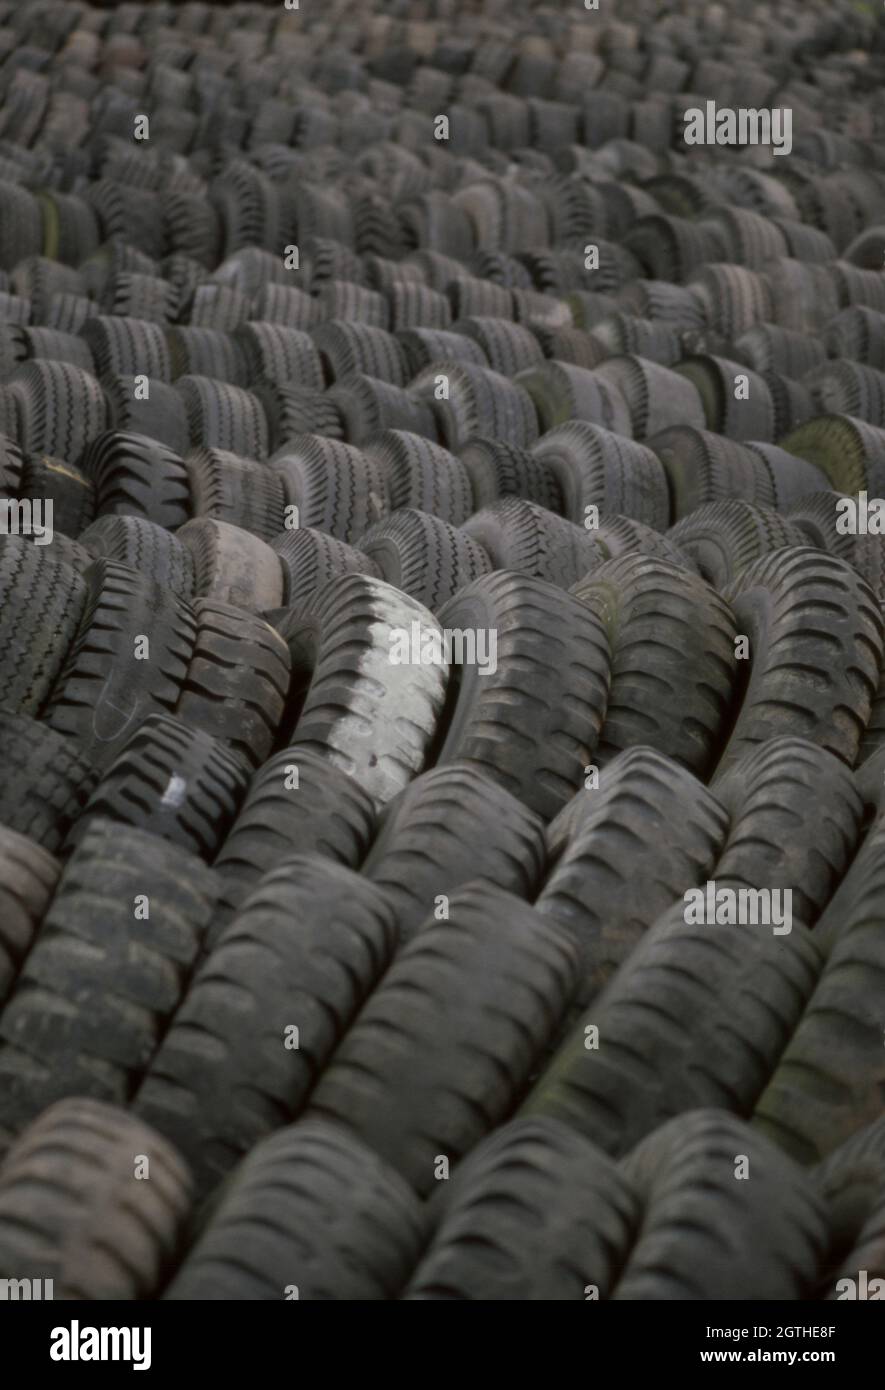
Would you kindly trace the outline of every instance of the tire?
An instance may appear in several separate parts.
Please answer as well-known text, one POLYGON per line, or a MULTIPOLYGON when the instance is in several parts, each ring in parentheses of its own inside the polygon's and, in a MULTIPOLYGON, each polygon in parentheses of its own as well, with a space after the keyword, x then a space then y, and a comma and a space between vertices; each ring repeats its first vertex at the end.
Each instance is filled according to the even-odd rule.
POLYGON ((154 835, 212 863, 245 795, 249 770, 244 762, 209 734, 191 728, 171 716, 150 714, 104 773, 67 840, 67 849, 81 841, 93 819, 117 822, 154 835))
POLYGON ((195 595, 199 598, 236 606, 250 613, 269 612, 281 606, 283 591, 283 574, 279 558, 271 548, 257 536, 238 527, 210 518, 200 518, 189 522, 177 534, 177 538, 189 548, 193 556, 195 568, 195 595))
POLYGON ((213 448, 194 448, 184 460, 188 475, 194 517, 217 520, 239 528, 267 541, 276 537, 286 524, 286 496, 281 478, 269 468, 221 449, 213 448))
POLYGON ((627 403, 619 390, 596 372, 561 362, 549 360, 519 373, 515 382, 527 391, 534 404, 542 437, 571 421, 597 422, 612 433, 629 438, 633 432, 627 403))
POLYGON ((588 507, 596 506, 603 518, 610 513, 628 516, 659 530, 665 530, 670 520, 670 501, 663 467, 649 448, 586 421, 571 421, 547 432, 532 449, 533 456, 554 474, 562 491, 564 516, 582 526, 589 515, 588 507))
POLYGON ((92 482, 72 464, 45 456, 25 455, 20 486, 20 497, 52 502, 52 524, 69 537, 78 537, 94 518, 96 506, 95 492, 92 482))
POLYGON ((438 437, 437 421, 432 405, 427 401, 416 397, 403 388, 370 377, 353 374, 339 379, 328 391, 328 396, 335 407, 342 422, 344 436, 349 443, 357 446, 365 444, 382 431, 403 431, 435 441, 438 437))
POLYGON ((776 436, 777 423, 774 401, 764 378, 743 365, 717 356, 694 354, 682 358, 675 371, 694 387, 703 407, 703 418, 695 418, 689 422, 708 429, 733 440, 753 440, 773 442, 776 436), (746 379, 746 396, 737 397, 738 380, 741 376, 746 379))
POLYGON ((403 1296, 406 1300, 584 1301, 588 1287, 595 1287, 600 1298, 608 1298, 635 1237, 639 1222, 639 1204, 629 1184, 611 1161, 590 1143, 563 1126, 548 1120, 516 1120, 500 1128, 462 1163, 435 1210, 438 1223, 403 1296))
POLYGON ((36 716, 44 706, 60 675, 87 605, 87 586, 83 579, 66 565, 58 563, 46 555, 46 548, 13 533, 0 538, 0 708, 36 716))
POLYGON ((195 643, 174 713, 177 720, 213 736, 248 765, 257 769, 269 755, 285 710, 290 674, 290 662, 286 645, 273 627, 252 614, 221 601, 199 598, 192 604, 196 625, 195 643))
POLYGON ((853 495, 865 490, 872 496, 885 496, 885 430, 845 416, 825 415, 806 422, 780 442, 784 449, 814 465, 824 474, 835 491, 853 495))
POLYGON ((730 716, 736 679, 735 620, 727 604, 699 577, 667 561, 634 552, 604 563, 569 591, 590 608, 606 634, 611 651, 610 690, 595 760, 603 768, 624 749, 643 744, 686 766, 703 780, 714 767, 730 716))
POLYGON ((107 405, 107 422, 103 429, 119 433, 144 436, 166 448, 179 458, 187 452, 191 440, 185 401, 175 387, 156 381, 152 385, 149 399, 134 399, 132 380, 124 377, 107 377, 101 382, 107 405))
POLYGON ((242 344, 250 365, 248 385, 261 381, 313 390, 322 390, 325 384, 321 360, 315 343, 308 333, 274 323, 250 322, 238 329, 237 338, 242 344))
POLYGON ((0 753, 9 775, 0 792, 0 822, 54 855, 58 853, 70 828, 80 816, 97 782, 98 774, 76 741, 59 735, 34 719, 5 709, 0 711, 0 753))
POLYGON ((178 1154, 157 1133, 118 1108, 89 1099, 64 1099, 39 1116, 7 1153, 0 1182, 0 1264, 20 1277, 51 1280, 54 1298, 66 1300, 135 1300, 156 1297, 172 1268, 183 1238, 191 1194, 190 1177, 178 1154), (150 1180, 134 1183, 133 1170, 148 1163, 150 1180))
POLYGON ((32 945, 55 890, 60 870, 57 860, 35 841, 3 825, 0 829, 0 960, 0 1009, 11 992, 20 968, 32 945))
POLYGON ((409 390, 420 398, 434 401, 439 422, 441 442, 453 453, 457 453, 469 439, 477 435, 490 437, 518 447, 528 447, 537 439, 539 431, 535 408, 530 397, 522 386, 488 369, 460 361, 442 359, 432 364, 413 379, 409 390), (438 400, 436 393, 441 377, 447 384, 448 398, 438 400))
POLYGON ((98 316, 87 321, 79 333, 91 351, 95 366, 93 370, 96 376, 134 376, 142 374, 153 380, 169 383, 173 380, 172 369, 165 332, 160 324, 120 315, 116 310, 114 316, 98 316))
POLYGON ((182 376, 174 383, 184 405, 190 442, 193 446, 224 450, 246 458, 264 460, 268 455, 268 438, 267 423, 259 400, 251 392, 206 377, 182 376))
POLYGON ((88 443, 107 428, 107 407, 101 387, 92 375, 64 362, 32 361, 15 371, 8 386, 16 402, 20 423, 19 441, 25 454, 46 455, 67 461, 75 461, 88 443))
POLYGON ((182 601, 127 566, 114 561, 97 560, 85 576, 88 598, 78 630, 43 715, 49 727, 79 741, 82 756, 91 760, 98 769, 108 766, 141 721, 150 713, 173 710, 193 648, 195 625, 191 609, 182 601), (148 659, 136 655, 137 650, 148 653, 148 659))
POLYGON ((738 633, 749 635, 751 666, 741 708, 715 774, 718 781, 747 750, 777 735, 792 735, 810 740, 853 767, 869 717, 882 663, 882 616, 867 585, 843 561, 810 548, 799 547, 776 552, 745 569, 724 595, 734 614, 738 633))
MULTIPOLYGON (((214 865, 223 883, 222 898, 228 918, 246 899, 251 891, 282 861, 299 854, 325 857, 350 869, 358 869, 371 842, 375 823, 375 808, 372 799, 356 780, 329 762, 323 751, 317 752, 301 747, 289 747, 269 758, 255 774, 239 814, 214 865)), ((223 926, 217 914, 209 942, 216 940, 223 926)))
POLYGON ((501 497, 514 496, 534 503, 550 512, 561 513, 563 505, 561 489, 553 473, 527 450, 517 448, 493 439, 476 438, 468 441, 460 450, 460 459, 467 473, 472 492, 474 510, 478 511, 493 504, 501 497))
POLYGON ((508 377, 512 377, 543 362, 543 354, 537 340, 528 328, 514 323, 508 318, 496 318, 475 316, 453 322, 451 331, 473 339, 480 347, 489 366, 494 371, 508 377))
POLYGON ((803 739, 784 737, 766 740, 733 765, 729 773, 716 783, 716 798, 727 811, 732 825, 711 879, 739 880, 749 886, 792 890, 794 915, 811 929, 850 866, 861 833, 863 803, 851 772, 842 762, 803 739))
POLYGON ((380 891, 352 871, 327 859, 301 854, 286 858, 266 875, 205 958, 133 1101, 133 1110, 174 1144, 193 1172, 198 1196, 208 1194, 255 1144, 299 1112, 323 1068, 388 963, 397 940, 393 912, 380 891), (296 1049, 286 1046, 290 1026, 298 1028, 296 1049))
POLYGON ((488 360, 480 345, 472 339, 450 330, 423 328, 398 330, 396 336, 405 354, 408 381, 439 360, 456 361, 485 367, 489 365, 488 360))
POLYGON ((528 901, 539 884, 545 857, 543 827, 538 817, 474 765, 465 761, 434 768, 417 778, 382 811, 371 849, 360 871, 380 887, 394 908, 399 940, 407 943, 431 915, 440 892, 448 896, 476 877, 528 901))
POLYGON ((345 424, 338 406, 329 392, 312 390, 259 381, 254 387, 254 394, 261 403, 267 420, 270 445, 276 455, 285 455, 287 442, 301 435, 321 435, 333 440, 344 440, 345 424))
POLYGON ((317 436, 303 436, 289 441, 270 462, 270 466, 281 476, 287 505, 297 507, 298 525, 318 529, 352 545, 374 523, 387 515, 388 507, 382 471, 374 458, 349 445, 317 436))
POLYGON ((193 558, 190 551, 176 537, 163 527, 139 517, 121 515, 101 517, 81 533, 80 541, 93 557, 117 561, 139 572, 146 579, 170 590, 183 600, 190 601, 193 596, 195 577, 193 558))
POLYGON ((615 431, 628 434, 641 442, 675 425, 703 429, 705 422, 703 406, 696 388, 676 371, 636 356, 625 355, 608 358, 594 373, 596 380, 606 383, 621 395, 629 413, 629 429, 615 431))
POLYGON ((391 798, 422 769, 428 757, 442 712, 448 669, 447 660, 412 666, 407 681, 391 659, 395 636, 411 632, 414 623, 424 632, 439 632, 435 618, 415 600, 372 576, 349 574, 333 580, 303 605, 289 611, 279 629, 289 646, 293 672, 292 697, 297 717, 291 743, 295 748, 316 751, 357 780, 379 806, 391 798))
POLYGON ((578 949, 582 968, 575 1004, 585 1008, 611 980, 658 917, 680 899, 685 889, 706 882, 725 842, 729 821, 720 803, 685 769, 651 748, 639 746, 624 751, 600 776, 598 790, 579 790, 547 827, 548 872, 535 904, 536 910, 566 931, 578 949))
POLYGON ((379 576, 379 571, 370 558, 359 550, 320 531, 306 526, 295 530, 284 531, 272 541, 272 547, 278 555, 283 566, 284 582, 283 605, 289 608, 304 601, 331 579, 347 573, 363 573, 379 576))
POLYGON ((441 1154, 454 1164, 509 1112, 527 1076, 568 1003, 575 979, 575 957, 569 942, 554 927, 546 928, 531 908, 506 892, 481 883, 461 888, 450 901, 448 921, 430 921, 402 951, 364 1007, 319 1081, 306 1114, 341 1125, 393 1165, 421 1197, 433 1190, 435 1165, 441 1154), (446 1047, 439 1047, 439 1018, 446 1018, 446 1047))
POLYGON ((325 367, 328 384, 358 373, 400 387, 405 387, 409 379, 409 372, 404 351, 397 339, 383 328, 373 326, 364 322, 348 322, 332 320, 318 326, 312 333, 312 341, 325 367))
POLYGON ((623 1179, 638 1192, 644 1209, 640 1235, 611 1298, 621 1301, 799 1300, 812 1297, 827 1244, 826 1210, 811 1181, 792 1161, 735 1117, 718 1110, 698 1110, 673 1119, 652 1134, 620 1165, 623 1179), (744 1159, 752 1181, 735 1181, 739 1160, 744 1159))
POLYGON ((359 541, 359 547, 385 582, 403 591, 434 613, 460 590, 479 576, 489 572, 491 563, 484 549, 467 533, 432 515, 413 509, 401 509, 368 530, 359 541))
POLYGON ((462 462, 440 446, 421 436, 398 430, 388 430, 375 437, 363 451, 378 461, 386 481, 389 502, 392 512, 403 508, 416 508, 454 526, 460 526, 473 512, 473 493, 470 478, 462 462))
POLYGON ((882 1277, 885 1262, 883 1258, 882 1163, 883 1151, 883 1123, 880 1119, 856 1133, 815 1168, 813 1176, 817 1190, 826 1206, 830 1230, 828 1267, 819 1287, 819 1298, 832 1300, 842 1297, 840 1281, 846 1278, 854 1280, 856 1293, 860 1282, 860 1271, 865 1270, 868 1277, 882 1277))
POLYGON ((214 908, 215 877, 197 858, 163 840, 115 822, 95 820, 66 866, 56 894, 0 1020, 0 1073, 3 1083, 0 1124, 16 1133, 56 1100, 78 1095, 125 1105, 186 988, 188 975, 214 908), (141 894, 147 895, 149 919, 136 916, 133 907, 141 894))
POLYGON ((496 572, 474 582, 444 606, 438 616, 444 630, 496 632, 495 650, 487 652, 487 668, 481 675, 477 664, 453 664, 448 723, 436 760, 440 764, 465 759, 475 764, 545 820, 552 818, 580 784, 593 757, 605 709, 609 683, 609 646, 601 623, 587 607, 547 582, 522 573, 496 572))
POLYGON ((171 1301, 277 1301, 281 1299, 362 1301, 395 1300, 417 1260, 427 1230, 422 1206, 399 1175, 386 1162, 336 1127, 307 1121, 286 1128, 253 1148, 223 1193, 164 1296, 171 1301), (384 1211, 384 1224, 379 1226, 378 1211, 384 1211))
POLYGON ((816 987, 766 1089, 756 1103, 754 1125, 803 1165, 821 1161, 858 1131, 879 1118, 885 1066, 881 1057, 881 962, 879 943, 882 929, 880 868, 883 842, 881 823, 877 823, 814 933, 827 957, 816 987))
POLYGON ((720 592, 729 585, 739 582, 741 576, 749 567, 766 559, 774 552, 789 547, 803 547, 807 540, 797 526, 768 507, 735 498, 703 505, 683 518, 668 531, 668 539, 694 561, 704 579, 720 592))
POLYGON ((172 531, 185 523, 193 514, 187 470, 181 458, 169 448, 153 438, 120 432, 111 432, 100 435, 89 445, 79 463, 95 487, 95 512, 100 517, 126 515, 141 518, 172 531))
POLYGON ((591 532, 535 504, 516 497, 505 497, 475 514, 462 529, 489 555, 493 570, 517 571, 541 579, 562 589, 568 588, 607 559, 607 553, 591 532))
POLYGON ((253 373, 249 355, 248 325, 243 325, 235 334, 189 325, 177 325, 167 330, 167 340, 173 381, 184 377, 211 378, 217 382, 243 388, 249 386, 253 373))
POLYGON ((620 1157, 667 1119, 701 1107, 718 1107, 749 1115, 801 1017, 821 969, 821 955, 811 934, 797 922, 788 935, 775 936, 769 929, 734 925, 722 931, 708 925, 685 924, 685 901, 676 902, 646 932, 603 993, 583 1015, 528 1095, 522 1114, 551 1117, 572 1126, 614 1157, 620 1157), (586 1026, 598 1028, 598 1047, 589 1049, 586 1026))

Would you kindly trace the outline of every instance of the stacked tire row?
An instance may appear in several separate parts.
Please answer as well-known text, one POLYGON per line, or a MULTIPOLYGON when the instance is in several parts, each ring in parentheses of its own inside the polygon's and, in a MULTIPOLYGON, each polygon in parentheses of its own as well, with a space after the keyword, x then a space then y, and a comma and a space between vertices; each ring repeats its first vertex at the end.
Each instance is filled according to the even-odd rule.
POLYGON ((56 1299, 829 1299, 885 1275, 885 1119, 882 1112, 885 566, 873 499, 885 495, 885 174, 874 94, 885 67, 881 23, 845 0, 735 14, 696 1, 620 4, 617 15, 531 3, 397 3, 376 11, 341 0, 329 6, 0 4, 0 491, 9 522, 0 542, 0 1159, 0 1278, 53 1278, 56 1299), (705 102, 792 110, 792 150, 686 146, 682 115, 705 102), (735 894, 790 895, 791 918, 716 924, 686 911, 712 884, 735 894))

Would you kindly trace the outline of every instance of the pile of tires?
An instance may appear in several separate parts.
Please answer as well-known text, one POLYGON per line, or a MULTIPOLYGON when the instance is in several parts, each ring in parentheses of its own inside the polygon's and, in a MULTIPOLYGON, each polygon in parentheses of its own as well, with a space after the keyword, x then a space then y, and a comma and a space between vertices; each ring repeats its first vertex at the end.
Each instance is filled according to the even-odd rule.
POLYGON ((884 72, 881 20, 847 0, 788 0, 757 22, 700 0, 581 9, 525 0, 384 5, 17 4, 0 0, 0 919, 0 1279, 53 1278, 55 1299, 829 1300, 860 1273, 885 1280, 885 883, 885 169, 874 92, 884 72), (683 113, 706 102, 791 110, 792 149, 686 145, 683 113))

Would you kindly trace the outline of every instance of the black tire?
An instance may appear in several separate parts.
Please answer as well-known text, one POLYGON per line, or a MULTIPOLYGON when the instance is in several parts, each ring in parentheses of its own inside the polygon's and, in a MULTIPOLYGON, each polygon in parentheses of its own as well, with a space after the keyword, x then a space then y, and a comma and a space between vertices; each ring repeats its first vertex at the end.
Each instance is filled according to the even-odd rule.
POLYGON ((625 355, 608 358, 594 373, 596 381, 604 381, 621 394, 629 412, 629 431, 615 431, 630 434, 637 440, 643 440, 675 425, 703 429, 705 422, 703 406, 695 386, 676 371, 638 356, 625 355))
POLYGON ((527 328, 514 323, 508 318, 504 319, 475 316, 453 322, 451 332, 469 337, 478 343, 491 369, 507 377, 514 377, 517 373, 543 363, 543 353, 533 333, 527 328))
POLYGON ((382 892, 347 868, 316 856, 300 854, 283 859, 261 882, 213 946, 196 975, 133 1100, 133 1111, 173 1142, 193 1171, 198 1195, 207 1194, 257 1142, 298 1113, 332 1053, 389 962, 397 939, 393 913, 382 892), (287 1046, 287 1029, 297 1027, 297 1048, 287 1046))
POLYGON ((46 554, 46 549, 21 536, 10 534, 0 538, 0 707, 33 715, 40 712, 53 690, 78 631, 78 626, 87 606, 87 585, 81 577, 66 565, 58 563, 46 554))
POLYGON ((145 578, 171 590, 186 602, 193 598, 195 575, 192 553, 174 535, 163 527, 140 517, 125 515, 100 517, 81 533, 80 542, 94 557, 114 560, 136 570, 145 578))
POLYGON ((467 441, 462 448, 459 456, 471 484, 474 509, 478 511, 505 496, 515 496, 536 504, 551 512, 560 513, 563 506, 562 493, 558 482, 550 469, 527 450, 508 445, 498 440, 478 438, 467 441))
POLYGON ((540 880, 545 858, 543 825, 536 815, 473 764, 464 761, 435 768, 417 778, 383 809, 369 855, 364 860, 361 872, 381 887, 394 908, 400 942, 408 941, 432 914, 439 893, 449 895, 476 877, 529 901, 540 880))
MULTIPOLYGON (((789 934, 777 936, 768 928, 685 924, 686 903, 679 901, 647 930, 603 993, 582 1016, 528 1096, 522 1113, 549 1116, 571 1125, 613 1156, 621 1157, 665 1119, 702 1106, 716 1106, 749 1115, 790 1038, 815 987, 822 961, 812 935, 795 921, 789 934), (589 1047, 586 1027, 598 1028, 597 1047, 589 1047)), ((717 890, 731 885, 719 881, 717 890)))
POLYGON ((323 436, 336 440, 344 440, 345 426, 340 409, 329 392, 264 382, 258 382, 252 390, 261 403, 267 420, 270 445, 275 454, 284 454, 287 441, 306 434, 323 436))
POLYGON ((181 394, 174 387, 158 381, 152 384, 148 400, 134 398, 132 379, 123 377, 105 377, 102 382, 107 406, 107 424, 102 428, 115 432, 144 436, 164 446, 178 456, 184 455, 189 447, 190 439, 187 411, 181 394))
POLYGON ((382 470, 374 458, 349 445, 318 436, 303 436, 289 441, 270 462, 270 466, 281 476, 287 504, 297 507, 298 526, 317 528, 351 545, 373 524, 387 514, 388 506, 382 470))
POLYGON ((731 766, 729 773, 716 782, 716 798, 728 813, 732 825, 711 879, 739 880, 750 886, 792 890, 794 914, 807 926, 812 928, 850 866, 861 832, 864 805, 849 767, 817 746, 800 738, 774 737, 760 744, 731 766))
POLYGON ((793 735, 807 739, 854 766, 870 715, 882 665, 883 617, 866 583, 843 561, 812 548, 800 547, 777 551, 745 569, 724 595, 734 614, 738 633, 749 635, 750 671, 740 711, 715 775, 717 780, 749 749, 777 735, 793 735))
POLYGON ((177 719, 216 738, 252 767, 259 767, 271 751, 285 709, 290 673, 289 650, 275 629, 261 619, 237 607, 201 597, 192 604, 196 625, 195 641, 187 671, 174 712, 177 719))
POLYGON ((415 376, 408 389, 422 399, 433 401, 439 422, 441 441, 456 454, 469 439, 478 435, 494 438, 518 447, 528 447, 538 438, 539 430, 534 403, 522 386, 488 369, 464 362, 442 358, 415 376), (442 398, 436 392, 444 389, 448 394, 442 398))
POLYGON ((7 1154, 0 1179, 0 1266, 22 1278, 51 1280, 55 1300, 135 1300, 156 1297, 172 1269, 183 1238, 191 1197, 191 1179, 178 1154, 161 1136, 128 1113, 101 1102, 80 1098, 61 1101, 42 1114, 20 1137, 7 1154), (145 1180, 137 1181, 140 1166, 145 1180))
POLYGON ((326 393, 333 404, 342 423, 344 436, 349 443, 357 446, 365 444, 382 431, 403 431, 435 441, 439 435, 436 415, 430 402, 417 397, 404 388, 363 375, 352 374, 340 378, 326 393))
POLYGON ((586 421, 571 421, 546 433, 532 449, 532 455, 554 474, 562 491, 564 515, 577 524, 584 524, 590 506, 597 507, 603 518, 610 513, 628 516, 659 530, 666 529, 670 518, 670 499, 663 467, 653 452, 645 446, 586 421))
POLYGON ((863 1127, 880 1118, 885 1066, 882 1056, 880 939, 883 928, 883 851, 885 847, 885 824, 878 818, 839 888, 817 924, 813 937, 826 957, 824 970, 794 1034, 756 1108, 755 1123, 802 1164, 821 1161, 863 1127))
POLYGON ((183 524, 193 515, 187 470, 181 458, 165 445, 150 437, 110 431, 93 440, 79 462, 95 487, 95 508, 97 516, 120 515, 137 516, 172 531, 183 524))
POLYGON ((357 779, 378 805, 388 800, 421 771, 429 755, 443 707, 448 670, 447 662, 412 665, 406 679, 391 658, 395 635, 411 633, 413 623, 424 633, 440 631, 434 616, 413 599, 374 577, 351 573, 335 579, 300 606, 289 611, 278 629, 289 645, 293 671, 292 698, 296 722, 291 742, 295 747, 316 751, 357 779))
POLYGON ((539 1119, 511 1121, 486 1140, 461 1164, 453 1180, 443 1185, 435 1210, 436 1228, 403 1296, 407 1300, 583 1301, 592 1285, 603 1300, 609 1296, 637 1233, 640 1211, 633 1190, 616 1165, 585 1139, 552 1120, 539 1119))
POLYGON ((108 427, 105 397, 97 380, 90 374, 65 362, 32 361, 15 372, 10 382, 10 390, 15 398, 19 416, 19 441, 24 452, 72 461, 78 458, 87 444, 108 427))
POLYGON ((260 402, 250 391, 205 377, 187 375, 178 378, 174 388, 183 401, 191 444, 197 447, 226 450, 245 458, 262 460, 268 457, 268 439, 267 422, 260 402))
POLYGON ((0 712, 0 756, 8 770, 8 777, 0 789, 0 823, 23 835, 52 854, 57 854, 70 829, 81 814, 97 782, 98 774, 76 741, 59 735, 42 723, 3 708, 0 712))
POLYGON ((598 790, 583 788, 561 811, 547 828, 548 873, 535 904, 537 911, 553 920, 572 937, 583 965, 575 1003, 585 1007, 609 982, 656 919, 682 897, 685 888, 705 883, 721 851, 728 829, 728 817, 719 802, 685 769, 648 747, 633 747, 616 758, 600 776, 598 790))
POLYGON ((255 1147, 240 1166, 164 1295, 169 1300, 273 1301, 292 1298, 328 1301, 395 1300, 414 1266, 425 1238, 426 1224, 421 1204, 390 1165, 335 1126, 307 1121, 288 1127, 255 1147))
MULTIPOLYGON (((375 823, 374 801, 356 780, 329 762, 324 753, 293 746, 272 756, 255 774, 240 812, 217 859, 215 866, 223 883, 222 895, 225 921, 276 864, 296 853, 322 856, 351 869, 359 868, 371 841, 375 823)), ((211 939, 215 940, 224 923, 216 916, 211 939)))
POLYGON ((703 580, 686 569, 648 555, 632 553, 604 563, 569 591, 591 608, 606 633, 611 651, 610 690, 595 760, 602 768, 627 747, 646 745, 684 765, 704 780, 713 768, 730 718, 737 669, 734 648, 735 620, 727 604, 703 580))
POLYGON ((568 1004, 575 980, 576 959, 569 941, 554 927, 547 927, 528 905, 500 889, 475 883, 461 889, 450 901, 448 921, 430 921, 401 952, 363 1009, 317 1084, 307 1114, 340 1124, 392 1164, 422 1197, 432 1191, 439 1155, 454 1164, 509 1112, 522 1086, 568 1004), (445 1019, 445 1047, 439 1044, 440 1018, 445 1019))
POLYGON ((472 339, 449 330, 425 328, 414 328, 399 331, 396 336, 401 345, 406 357, 408 379, 411 379, 439 360, 458 361, 479 366, 489 366, 488 360, 480 345, 472 339))
POLYGON ((359 540, 358 547, 369 559, 381 578, 418 601, 434 613, 468 583, 491 570, 491 562, 485 550, 467 533, 430 514, 413 509, 401 509, 368 530, 359 540))
POLYGON ((324 364, 329 384, 355 374, 366 375, 374 379, 402 387, 407 385, 410 373, 404 350, 398 340, 383 328, 372 326, 364 322, 345 322, 332 319, 312 331, 312 341, 324 364))
POLYGON ((441 764, 467 758, 544 819, 549 820, 577 789, 594 754, 605 709, 610 675, 609 647, 602 624, 590 609, 545 581, 523 574, 496 572, 474 582, 444 606, 438 616, 444 630, 496 632, 495 668, 480 672, 477 664, 453 664, 448 724, 436 760, 441 764))
POLYGON ((191 609, 181 600, 127 566, 114 561, 97 560, 85 576, 88 598, 77 634, 44 712, 45 721, 57 732, 78 739, 83 756, 102 769, 116 756, 137 726, 149 713, 173 710, 193 648, 195 624, 191 609))
POLYGON ((736 498, 704 504, 680 520, 667 532, 670 541, 691 558, 706 581, 719 591, 736 582, 747 568, 762 561, 778 550, 805 545, 807 540, 798 527, 769 507, 736 498))
POLYGON ((237 387, 248 387, 253 375, 247 348, 246 325, 235 335, 217 330, 186 325, 179 325, 167 330, 167 336, 173 380, 186 376, 191 377, 208 378, 237 387))
POLYGON ((861 1270, 866 1271, 867 1281, 885 1274, 885 1248, 883 1244, 883 1189, 882 1172, 885 1123, 881 1118, 857 1132, 816 1167, 813 1174, 816 1187, 826 1205, 829 1220, 830 1236, 828 1265, 819 1287, 819 1298, 833 1300, 841 1297, 843 1289, 840 1281, 846 1278, 853 1280, 858 1298, 861 1270))
POLYGON ((516 497, 508 496, 486 507, 472 516, 463 529, 489 556, 494 570, 518 571, 546 581, 565 590, 605 560, 608 554, 592 532, 548 511, 543 507, 516 497))
POLYGON ((526 390, 534 404, 542 436, 571 421, 597 422, 612 433, 629 438, 633 432, 627 403, 619 389, 595 372, 563 362, 549 360, 517 374, 516 383, 526 390))
POLYGON ((864 490, 877 497, 885 496, 885 430, 847 416, 825 415, 806 422, 780 442, 783 448, 816 466, 826 477, 834 490, 852 495, 864 490))
POLYGON ((242 529, 268 542, 276 537, 286 524, 286 496, 281 478, 269 468, 219 448, 194 448, 185 459, 194 517, 214 519, 242 529))
POLYGON ((3 825, 0 829, 0 1009, 10 993, 20 968, 32 945, 55 890, 60 870, 58 861, 35 841, 3 825))
POLYGON ((80 842, 94 819, 117 821, 166 840, 211 863, 235 818, 246 791, 249 772, 246 763, 209 734, 189 727, 169 715, 149 715, 103 774, 67 839, 66 849, 80 842))
POLYGON ((0 1020, 0 1077, 3 1081, 0 1124, 15 1133, 56 1100, 80 1095, 125 1105, 187 986, 187 980, 214 906, 216 876, 194 856, 154 836, 114 822, 95 820, 66 866, 56 894, 0 1020), (144 894, 150 918, 135 912, 144 894))
POLYGON ((474 511, 473 492, 469 474, 460 459, 424 437, 399 430, 387 430, 374 438, 363 451, 377 460, 384 474, 391 509, 416 508, 454 526, 460 526, 474 511))
POLYGON ((115 311, 114 316, 100 316, 87 320, 79 334, 90 348, 95 366, 92 370, 97 377, 146 375, 151 382, 155 380, 171 384, 173 377, 166 335, 160 324, 123 316, 115 311))
POLYGON ((282 605, 283 573, 279 558, 269 545, 251 532, 212 518, 200 518, 189 522, 177 532, 177 538, 191 550, 195 567, 194 593, 198 597, 236 606, 252 613, 270 612, 282 605))
POLYGON ((697 1110, 672 1120, 648 1136, 621 1166, 622 1177, 638 1193, 644 1209, 641 1231, 611 1298, 630 1301, 799 1300, 812 1297, 827 1245, 827 1212, 810 1178, 774 1146, 735 1117, 719 1110, 697 1110), (748 1181, 736 1181, 739 1160, 745 1159, 748 1181))
POLYGON ((75 466, 60 459, 25 454, 20 485, 20 497, 52 502, 52 524, 69 537, 78 537, 84 528, 90 524, 96 513, 96 496, 92 481, 75 466))
POLYGON ((321 391, 325 384, 321 360, 314 341, 308 333, 274 323, 262 322, 248 322, 237 331, 237 338, 242 343, 250 363, 249 384, 265 381, 277 384, 321 391))

